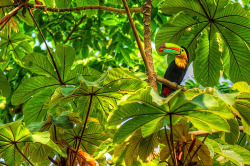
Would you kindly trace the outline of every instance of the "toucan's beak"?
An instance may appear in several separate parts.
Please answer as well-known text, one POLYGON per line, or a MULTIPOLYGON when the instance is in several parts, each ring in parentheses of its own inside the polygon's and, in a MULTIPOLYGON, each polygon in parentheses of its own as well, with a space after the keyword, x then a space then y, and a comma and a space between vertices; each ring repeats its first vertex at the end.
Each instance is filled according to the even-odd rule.
POLYGON ((180 53, 181 47, 175 44, 170 43, 166 43, 166 44, 161 45, 158 50, 160 52, 165 52, 171 54, 179 55, 180 53))

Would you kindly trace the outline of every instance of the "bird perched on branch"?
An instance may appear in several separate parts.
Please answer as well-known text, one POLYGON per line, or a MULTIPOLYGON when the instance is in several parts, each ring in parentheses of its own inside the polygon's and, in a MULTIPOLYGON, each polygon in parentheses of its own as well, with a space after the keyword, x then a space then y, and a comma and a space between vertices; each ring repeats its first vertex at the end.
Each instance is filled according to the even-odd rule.
MULTIPOLYGON (((165 43, 167 44, 164 44, 159 47, 159 52, 165 52, 168 54, 173 54, 175 55, 175 59, 170 63, 165 73, 164 78, 179 85, 182 81, 186 73, 189 59, 188 50, 183 47, 179 46, 175 44, 169 43, 165 43)), ((162 87, 162 91, 161 95, 162 97, 166 97, 175 90, 163 84, 162 87)))

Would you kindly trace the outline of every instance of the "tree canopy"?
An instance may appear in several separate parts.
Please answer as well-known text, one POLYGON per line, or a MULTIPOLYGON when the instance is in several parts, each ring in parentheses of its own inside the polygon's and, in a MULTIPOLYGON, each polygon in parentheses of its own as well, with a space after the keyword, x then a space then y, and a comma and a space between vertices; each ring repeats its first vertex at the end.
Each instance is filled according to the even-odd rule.
POLYGON ((231 165, 250 165, 250 146, 249 142, 250 128, 250 16, 249 11, 250 3, 246 0, 239 1, 222 0, 32 0, 5 0, 0 2, 0 151, 1 160, 0 164, 12 166, 19 165, 42 165, 95 166, 100 165, 153 166, 231 165), (193 68, 193 78, 184 80, 183 87, 161 77, 174 57, 158 51, 158 48, 164 43, 174 43, 186 48, 189 53, 189 68, 193 68), (166 98, 159 96, 162 83, 177 90, 166 98), (229 80, 234 85, 228 86, 229 80), (227 81, 221 82, 222 78, 227 81))

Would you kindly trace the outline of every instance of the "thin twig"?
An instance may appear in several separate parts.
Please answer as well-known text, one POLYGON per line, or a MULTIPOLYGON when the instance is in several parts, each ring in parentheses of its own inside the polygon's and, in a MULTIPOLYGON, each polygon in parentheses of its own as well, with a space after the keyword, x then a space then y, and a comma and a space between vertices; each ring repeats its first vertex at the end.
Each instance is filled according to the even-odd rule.
POLYGON ((239 146, 240 144, 244 137, 245 137, 246 133, 245 132, 238 144, 239 146))
POLYGON ((79 142, 78 146, 77 147, 75 155, 73 159, 72 166, 73 166, 78 152, 80 147, 82 138, 83 138, 84 132, 86 128, 88 119, 90 112, 91 109, 93 96, 91 94, 90 98, 90 102, 87 113, 84 124, 84 127, 83 127, 79 142))
POLYGON ((168 138, 166 127, 167 126, 164 126, 165 134, 165 135, 167 142, 171 156, 171 158, 174 164, 174 159, 172 154, 171 153, 172 153, 172 149, 170 144, 171 144, 168 138))
POLYGON ((86 15, 83 16, 83 18, 82 16, 79 22, 79 23, 76 24, 72 30, 68 35, 64 41, 61 43, 65 44, 70 38, 72 34, 76 31, 80 24, 82 24, 82 23, 86 17, 86 15))
MULTIPOLYGON (((80 7, 66 8, 54 8, 40 5, 32 4, 30 4, 29 2, 28 7, 33 8, 34 8, 45 11, 56 12, 70 12, 74 11, 89 10, 103 10, 111 12, 121 13, 125 13, 127 12, 123 9, 119 9, 110 7, 102 6, 84 6, 80 7)), ((142 13, 142 8, 132 8, 130 9, 131 13, 142 13)))
POLYGON ((56 39, 55 38, 52 32, 47 29, 46 29, 48 33, 49 33, 53 40, 55 45, 57 45, 56 39))
POLYGON ((14 145, 18 152, 22 155, 24 159, 26 159, 28 163, 32 166, 34 166, 30 160, 21 152, 16 143, 14 145))
POLYGON ((61 85, 65 85, 64 84, 59 73, 59 71, 53 58, 53 56, 48 46, 44 36, 34 17, 30 9, 28 10, 37 28, 45 44, 48 51, 54 67, 56 71, 59 81, 61 85))
POLYGON ((172 152, 174 156, 173 159, 174 157, 174 162, 176 165, 177 166, 178 166, 176 155, 175 147, 174 146, 173 131, 172 116, 170 113, 170 139, 172 147, 172 152))
MULTIPOLYGON (((204 131, 190 131, 189 134, 192 134, 197 136, 209 134, 208 132, 204 131)), ((218 133, 218 131, 212 130, 212 133, 210 134, 214 134, 218 133)), ((239 130, 242 131, 243 131, 243 126, 239 126, 239 130)))
POLYGON ((48 158, 54 165, 58 165, 58 163, 49 156, 48 157, 48 158))
POLYGON ((1 161, 0 160, 0 164, 7 166, 9 165, 5 163, 1 161))
POLYGON ((137 31, 133 20, 131 14, 130 10, 126 1, 127 0, 122 0, 123 4, 127 14, 129 21, 135 37, 136 39, 137 44, 141 54, 142 58, 143 59, 147 74, 148 76, 148 73, 152 73, 153 72, 149 66, 147 58, 144 50, 139 36, 137 31))

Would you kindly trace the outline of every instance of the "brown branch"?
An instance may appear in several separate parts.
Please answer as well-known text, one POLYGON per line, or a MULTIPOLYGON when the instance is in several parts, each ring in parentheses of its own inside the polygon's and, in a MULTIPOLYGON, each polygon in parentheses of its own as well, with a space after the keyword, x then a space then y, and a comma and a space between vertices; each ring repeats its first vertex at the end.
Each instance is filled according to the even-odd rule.
POLYGON ((151 38, 151 16, 152 0, 146 0, 143 6, 142 5, 143 11, 143 16, 144 34, 144 43, 145 53, 148 61, 149 67, 150 68, 152 72, 150 73, 149 74, 146 70, 146 73, 148 73, 148 79, 147 81, 150 86, 157 92, 158 92, 158 88, 156 80, 156 76, 157 76, 156 72, 154 70, 153 60, 152 55, 151 38))
POLYGON ((64 41, 63 42, 64 45, 70 38, 72 34, 76 31, 79 26, 84 20, 86 17, 86 15, 83 16, 83 18, 82 16, 79 22, 79 23, 76 24, 72 30, 68 35, 64 41))
MULTIPOLYGON (((119 9, 110 7, 102 6, 84 6, 80 7, 66 8, 54 8, 40 5, 32 4, 29 3, 28 5, 30 8, 34 8, 45 11, 56 12, 70 12, 74 11, 89 10, 103 10, 111 12, 121 13, 125 13, 127 12, 123 9, 119 9)), ((142 8, 134 8, 130 9, 131 12, 134 13, 142 13, 142 8)))
POLYGON ((9 165, 5 163, 1 161, 0 160, 0 164, 7 166, 9 165))
POLYGON ((48 46, 44 36, 34 17, 33 14, 29 8, 28 10, 38 30, 45 44, 50 56, 52 62, 57 74, 59 81, 61 85, 65 85, 64 84, 59 73, 59 71, 53 58, 53 56, 48 46))
POLYGON ((17 150, 22 156, 23 158, 27 160, 28 163, 32 166, 34 166, 30 160, 24 155, 18 147, 16 143, 14 145, 17 150))
POLYGON ((170 140, 172 147, 172 152, 174 156, 173 159, 175 160, 173 162, 177 165, 175 166, 179 166, 178 165, 176 154, 176 151, 174 145, 173 131, 174 133, 173 129, 172 116, 171 114, 169 118, 170 118, 170 140))
MULTIPOLYGON (((197 136, 209 134, 208 132, 204 131, 190 131, 189 134, 192 134, 197 136)), ((212 134, 214 134, 218 133, 218 131, 212 130, 212 134)), ((242 131, 243 131, 243 126, 239 126, 239 130, 242 131)))
POLYGON ((49 156, 48 157, 48 158, 54 165, 58 165, 58 163, 49 156))
MULTIPOLYGON (((6 15, 2 18, 1 17, 0 24, 0 25, 5 22, 7 21, 8 22, 12 16, 14 16, 18 11, 20 9, 25 5, 23 3, 21 4, 6 15)), ((1 30, 3 27, 5 26, 1 27, 1 30)))
POLYGON ((165 125, 164 127, 165 135, 169 149, 171 156, 172 161, 174 164, 174 157, 171 153, 173 152, 171 146, 170 142, 168 138, 166 127, 165 125))
POLYGON ((12 5, 8 5, 0 6, 0 10, 2 8, 13 7, 11 6, 16 6, 16 4, 10 4, 12 5))
POLYGON ((53 34, 50 30, 46 29, 48 33, 49 33, 53 40, 55 45, 57 45, 56 39, 55 38, 53 34))
MULTIPOLYGON (((156 78, 157 81, 163 84, 168 86, 169 87, 173 89, 180 89, 182 86, 176 84, 164 78, 157 75, 156 78)), ((186 91, 188 90, 185 88, 183 88, 184 93, 186 91)))
POLYGON ((137 44, 141 54, 142 58, 143 59, 146 70, 147 76, 150 72, 150 74, 153 72, 149 66, 147 58, 144 50, 139 36, 134 23, 132 18, 130 10, 126 1, 127 0, 122 0, 123 4, 127 14, 129 21, 135 37, 136 39, 137 44))

